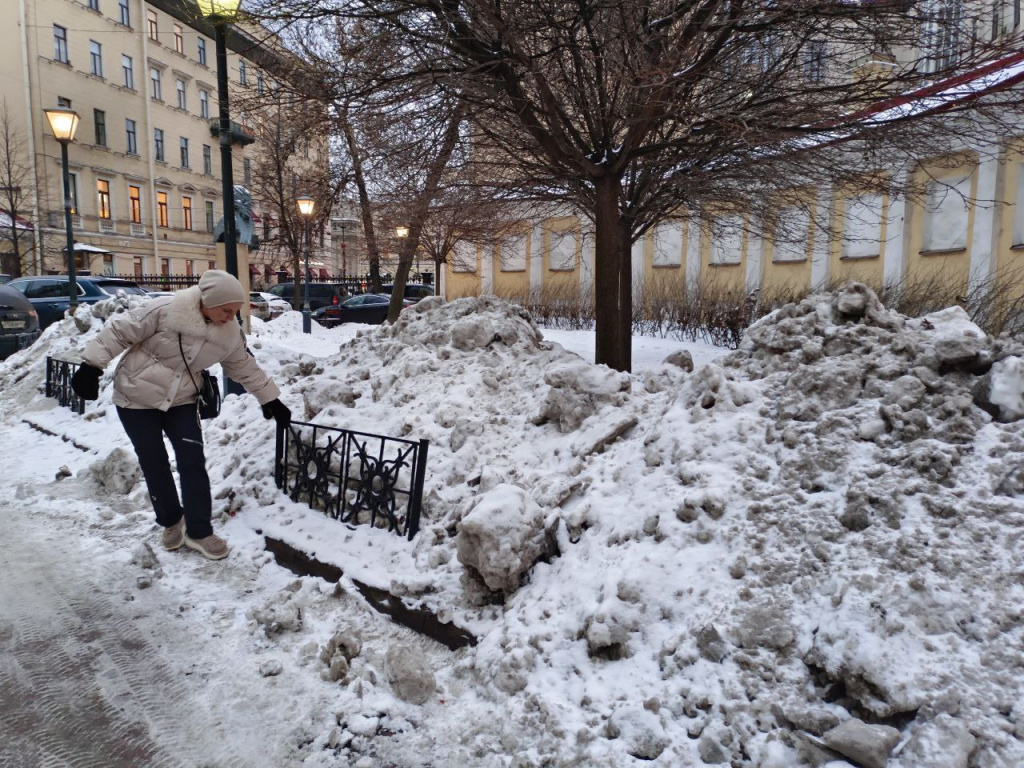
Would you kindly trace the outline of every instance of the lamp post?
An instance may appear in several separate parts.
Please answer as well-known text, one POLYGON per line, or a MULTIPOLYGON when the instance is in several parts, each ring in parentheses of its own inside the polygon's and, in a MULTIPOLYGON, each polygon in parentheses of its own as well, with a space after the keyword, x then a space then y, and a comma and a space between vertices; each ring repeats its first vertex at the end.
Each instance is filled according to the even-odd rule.
POLYGON ((304 302, 302 311, 303 319, 303 333, 311 334, 311 310, 309 302, 309 269, 310 247, 310 222, 315 210, 315 200, 307 194, 296 199, 299 212, 304 222, 305 256, 304 295, 304 302))
POLYGON ((68 262, 70 313, 73 317, 77 308, 78 291, 76 279, 76 269, 72 223, 73 200, 71 195, 68 153, 68 144, 73 140, 80 116, 72 109, 58 108, 44 110, 55 138, 61 145, 62 166, 64 197, 64 207, 68 262))
POLYGON ((234 208, 231 129, 229 107, 228 72, 226 45, 226 27, 238 16, 241 0, 197 0, 197 4, 203 17, 211 23, 214 29, 218 107, 218 136, 221 158, 223 206, 224 210, 225 271, 238 278, 237 246, 237 233, 234 208))
MULTIPOLYGON (((228 73, 226 46, 226 32, 228 25, 238 16, 241 0, 196 0, 201 14, 214 27, 216 71, 218 102, 218 142, 220 146, 224 219, 225 270, 238 279, 237 238, 237 226, 234 213, 234 203, 231 131, 229 108, 228 73)), ((243 394, 244 388, 224 374, 225 394, 243 394)))
MULTIPOLYGON (((408 226, 400 225, 395 227, 395 234, 398 239, 403 241, 408 238, 410 231, 408 226)), ((399 249, 399 266, 401 263, 402 250, 404 247, 404 242, 399 249)), ((397 267, 396 269, 396 276, 397 274, 397 267)))

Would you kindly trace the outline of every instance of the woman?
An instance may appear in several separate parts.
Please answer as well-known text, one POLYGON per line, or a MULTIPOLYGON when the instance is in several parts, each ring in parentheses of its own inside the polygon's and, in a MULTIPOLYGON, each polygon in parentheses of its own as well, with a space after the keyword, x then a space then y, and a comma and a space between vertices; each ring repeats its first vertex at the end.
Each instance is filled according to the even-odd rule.
POLYGON ((163 526, 162 543, 166 550, 175 550, 184 545, 215 561, 228 556, 227 542, 214 534, 211 525, 212 499, 196 402, 203 369, 219 362, 228 376, 238 382, 260 402, 265 416, 287 425, 292 414, 279 399, 280 391, 250 355, 235 316, 248 296, 237 279, 223 270, 209 270, 202 275, 198 285, 108 319, 102 331, 84 347, 82 364, 72 379, 73 390, 86 400, 96 400, 103 368, 117 355, 128 350, 115 369, 113 403, 139 460, 159 525, 163 526), (166 433, 175 451, 182 495, 179 501, 163 438, 166 433))

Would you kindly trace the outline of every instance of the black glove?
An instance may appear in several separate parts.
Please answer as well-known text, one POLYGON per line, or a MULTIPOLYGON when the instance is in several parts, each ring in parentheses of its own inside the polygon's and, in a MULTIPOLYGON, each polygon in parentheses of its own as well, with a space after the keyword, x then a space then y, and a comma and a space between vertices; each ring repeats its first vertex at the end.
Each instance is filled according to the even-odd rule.
POLYGON ((102 375, 103 371, 100 369, 85 363, 81 363, 71 379, 71 387, 76 394, 85 400, 94 400, 98 399, 99 389, 99 380, 102 375))
POLYGON ((263 405, 262 410, 265 419, 275 418, 279 426, 286 427, 290 425, 291 419, 291 412, 279 399, 275 399, 263 405))

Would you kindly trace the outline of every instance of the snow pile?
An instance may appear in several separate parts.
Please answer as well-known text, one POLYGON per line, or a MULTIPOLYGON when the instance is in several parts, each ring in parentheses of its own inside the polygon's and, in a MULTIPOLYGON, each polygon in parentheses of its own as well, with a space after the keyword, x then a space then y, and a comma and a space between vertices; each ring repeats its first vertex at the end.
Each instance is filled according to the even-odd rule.
MULTIPOLYGON (((297 318, 254 324, 251 346, 298 418, 350 429, 430 440, 423 527, 413 543, 363 525, 352 530, 282 497, 269 476, 274 449, 253 398, 226 398, 223 416, 205 429, 217 509, 242 524, 339 566, 350 577, 475 634, 477 646, 428 654, 316 620, 326 598, 310 589, 277 591, 258 600, 248 614, 250 631, 308 668, 317 685, 336 685, 336 711, 304 740, 301 756, 308 765, 420 765, 529 766, 724 765, 772 768, 833 763, 908 768, 991 768, 1024 764, 1024 512, 1024 347, 1010 339, 987 339, 957 307, 913 321, 885 309, 869 289, 856 285, 786 306, 752 326, 738 352, 697 368, 681 353, 639 378, 590 365, 544 337, 522 310, 494 299, 423 300, 390 326, 317 332, 296 340, 297 318), (316 355, 316 343, 336 345, 332 355, 316 355)), ((41 345, 82 345, 98 326, 64 321, 41 345)), ((21 386, 17 366, 34 365, 31 350, 0 371, 0 386, 21 386)), ((56 432, 70 416, 35 414, 56 432)), ((92 420, 111 423, 102 394, 92 420)))

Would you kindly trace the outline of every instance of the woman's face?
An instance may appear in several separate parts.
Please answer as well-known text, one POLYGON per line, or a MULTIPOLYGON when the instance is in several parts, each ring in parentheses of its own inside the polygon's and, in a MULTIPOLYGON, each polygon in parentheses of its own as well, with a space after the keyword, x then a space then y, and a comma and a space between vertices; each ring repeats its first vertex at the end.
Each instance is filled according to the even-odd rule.
POLYGON ((202 313, 207 320, 216 325, 223 325, 234 319, 236 315, 240 310, 242 306, 242 302, 235 302, 210 308, 203 306, 201 308, 202 313))

